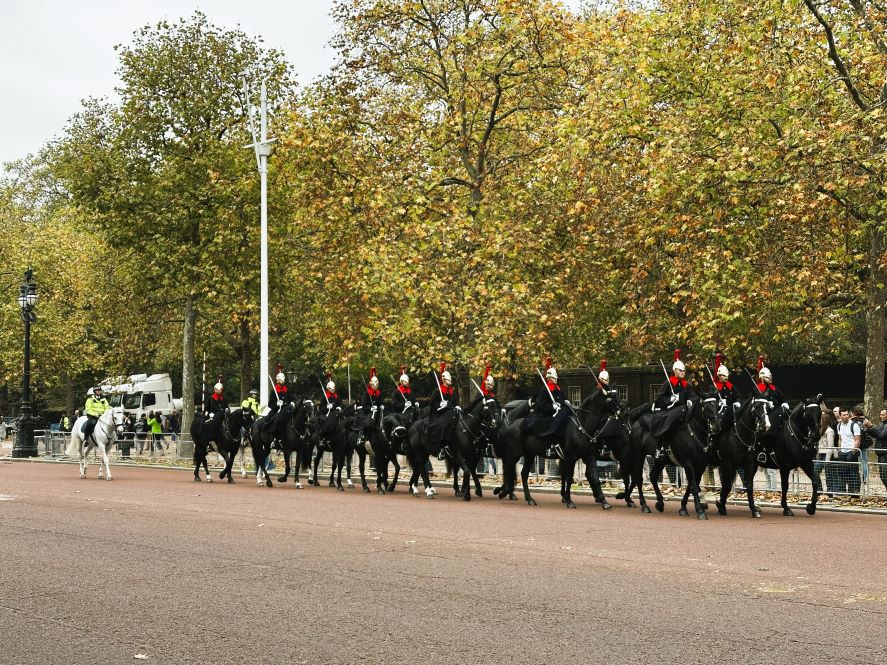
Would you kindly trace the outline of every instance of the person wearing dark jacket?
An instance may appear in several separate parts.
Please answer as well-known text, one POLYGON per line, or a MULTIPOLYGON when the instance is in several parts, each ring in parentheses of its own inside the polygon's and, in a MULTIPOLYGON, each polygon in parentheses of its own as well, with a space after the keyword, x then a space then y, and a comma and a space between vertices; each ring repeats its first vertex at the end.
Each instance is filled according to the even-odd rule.
POLYGON ((427 425, 428 442, 441 448, 440 457, 444 456, 448 446, 452 441, 455 430, 456 420, 458 416, 457 410, 461 410, 458 391, 453 385, 451 374, 446 368, 446 363, 441 363, 441 369, 439 390, 433 393, 429 407, 429 415, 427 425))
POLYGON ((356 413, 351 424, 351 429, 360 432, 359 446, 363 439, 368 439, 372 431, 379 428, 384 412, 384 407, 375 366, 370 371, 370 377, 366 391, 359 406, 355 408, 356 413))
POLYGON ((324 392, 324 399, 321 404, 321 413, 324 417, 322 425, 320 429, 321 437, 329 440, 336 431, 342 409, 341 404, 341 400, 336 391, 336 386, 332 378, 331 374, 327 373, 327 382, 324 392))
POLYGON ((716 360, 715 387, 720 397, 726 404, 726 408, 720 430, 724 431, 732 427, 734 422, 734 412, 740 402, 740 397, 735 387, 729 380, 730 371, 723 363, 723 357, 718 352, 716 360))
POLYGON ((656 439, 660 449, 667 449, 670 445, 672 437, 698 400, 696 392, 692 385, 686 379, 686 368, 680 357, 680 349, 675 351, 672 369, 674 374, 664 382, 654 403, 654 416, 651 426, 651 434, 656 439))
POLYGON ((866 433, 870 435, 874 441, 872 447, 875 451, 877 456, 879 467, 879 473, 882 484, 887 488, 887 409, 882 409, 879 413, 879 423, 874 425, 868 420, 864 421, 865 429, 866 433))
MULTIPOLYGON (((565 399, 558 383, 559 378, 556 370, 551 364, 550 358, 546 358, 546 367, 545 380, 539 390, 535 404, 535 410, 528 415, 523 421, 523 429, 543 440, 548 440, 563 435, 569 421, 572 412, 569 402, 565 399)), ((564 457, 560 444, 558 442, 547 451, 547 457, 564 457)))

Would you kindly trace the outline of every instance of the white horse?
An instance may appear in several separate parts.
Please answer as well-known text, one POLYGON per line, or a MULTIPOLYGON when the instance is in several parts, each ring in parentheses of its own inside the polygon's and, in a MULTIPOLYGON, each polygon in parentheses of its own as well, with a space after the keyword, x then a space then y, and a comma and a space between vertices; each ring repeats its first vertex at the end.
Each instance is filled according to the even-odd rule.
POLYGON ((122 426, 122 416, 109 409, 99 418, 88 442, 84 442, 82 427, 87 420, 87 416, 81 416, 76 420, 72 429, 70 442, 66 450, 66 455, 71 457, 78 456, 80 468, 80 478, 85 478, 88 464, 87 455, 93 447, 98 447, 102 457, 99 467, 98 478, 103 479, 107 470, 107 481, 112 480, 109 459, 108 450, 115 441, 117 433, 122 426))

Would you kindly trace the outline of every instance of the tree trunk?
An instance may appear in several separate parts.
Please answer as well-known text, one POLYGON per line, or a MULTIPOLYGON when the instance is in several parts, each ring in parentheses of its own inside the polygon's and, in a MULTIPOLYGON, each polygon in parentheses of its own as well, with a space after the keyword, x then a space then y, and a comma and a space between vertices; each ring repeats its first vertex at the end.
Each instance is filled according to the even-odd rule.
POLYGON ((885 304, 887 304, 887 273, 880 264, 885 244, 884 234, 878 229, 871 231, 869 247, 869 261, 870 277, 867 285, 865 318, 867 333, 867 341, 864 403, 865 415, 874 422, 877 422, 878 413, 884 406, 885 349, 885 304))
MULTIPOLYGON (((240 384, 241 402, 246 399, 250 389, 253 388, 259 389, 259 385, 253 385, 252 370, 251 362, 252 356, 250 346, 250 335, 248 322, 245 318, 240 321, 240 341, 241 367, 240 384)), ((263 377, 259 376, 259 381, 263 381, 263 377)))
POLYGON ((192 292, 186 299, 184 313, 183 340, 183 360, 182 389, 183 411, 181 421, 181 433, 187 437, 190 433, 191 424, 194 418, 194 407, 195 379, 194 375, 195 359, 195 332, 197 315, 196 298, 192 292))
POLYGON ((71 376, 66 374, 64 378, 65 390, 65 408, 66 412, 69 416, 72 427, 74 419, 73 416, 75 410, 82 407, 75 390, 76 386, 75 382, 71 376))

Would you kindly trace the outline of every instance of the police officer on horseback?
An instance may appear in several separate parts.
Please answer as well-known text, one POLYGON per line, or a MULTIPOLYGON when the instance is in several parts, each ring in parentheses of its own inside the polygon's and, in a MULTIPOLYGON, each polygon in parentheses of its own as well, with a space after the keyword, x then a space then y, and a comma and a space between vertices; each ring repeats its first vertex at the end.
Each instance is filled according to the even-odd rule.
POLYGON ((83 425, 81 429, 85 443, 92 434, 99 418, 106 412, 111 409, 107 399, 103 395, 103 390, 101 386, 97 386, 92 389, 92 394, 87 399, 85 405, 85 413, 87 420, 83 425))
POLYGON ((248 431, 253 421, 259 416, 260 410, 260 406, 258 400, 258 390, 254 388, 249 391, 248 397, 241 402, 241 409, 244 415, 244 419, 243 428, 248 431))

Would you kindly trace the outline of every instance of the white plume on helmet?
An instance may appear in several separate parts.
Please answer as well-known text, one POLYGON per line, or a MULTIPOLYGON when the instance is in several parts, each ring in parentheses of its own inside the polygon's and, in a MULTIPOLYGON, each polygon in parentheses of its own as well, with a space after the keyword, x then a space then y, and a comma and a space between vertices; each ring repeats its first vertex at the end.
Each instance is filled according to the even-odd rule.
POLYGON ((223 390, 223 385, 221 382, 217 382, 214 386, 214 390, 220 392, 223 390))

